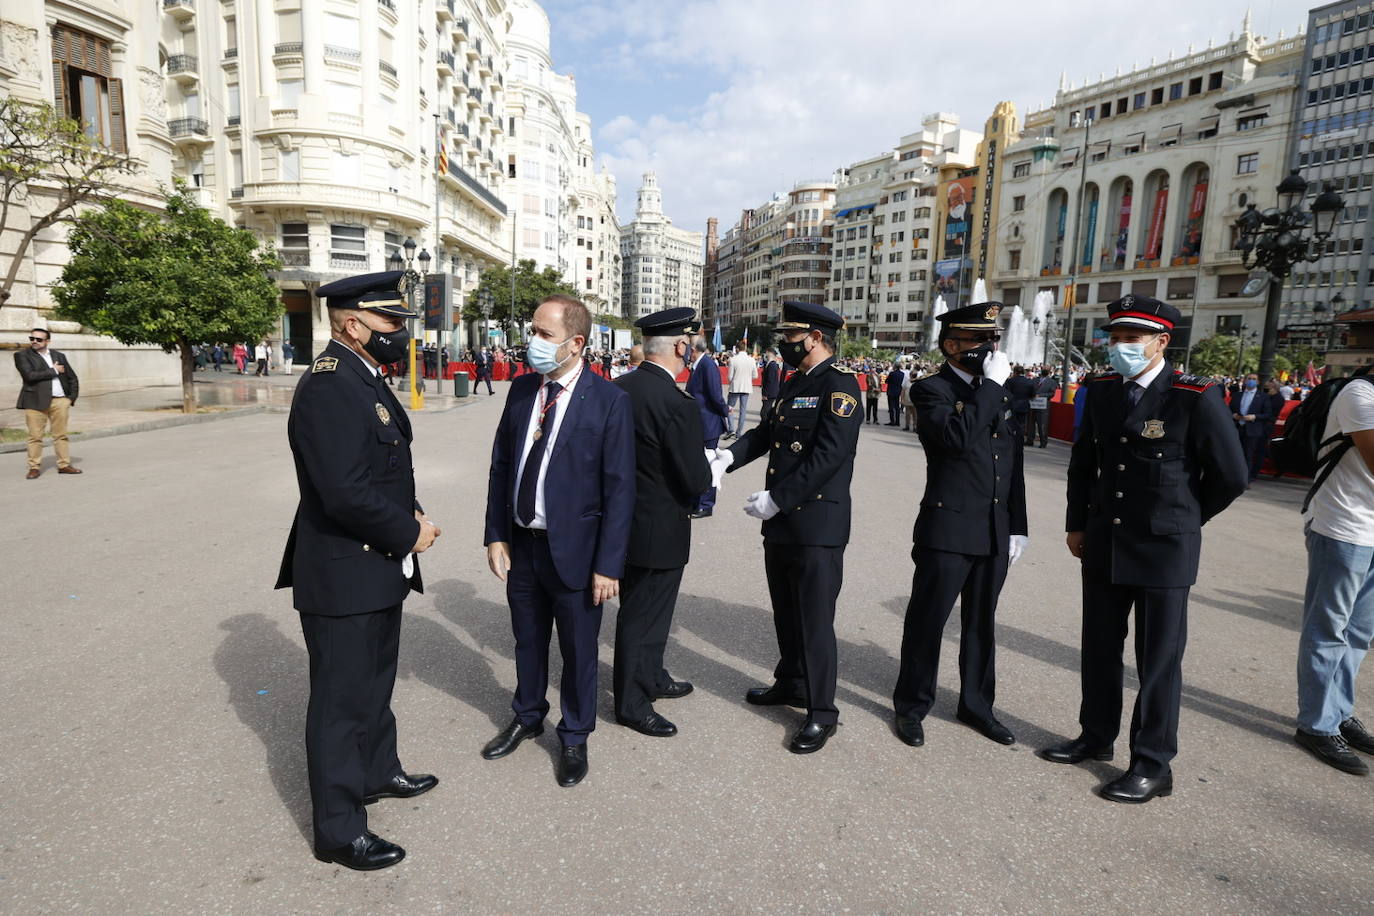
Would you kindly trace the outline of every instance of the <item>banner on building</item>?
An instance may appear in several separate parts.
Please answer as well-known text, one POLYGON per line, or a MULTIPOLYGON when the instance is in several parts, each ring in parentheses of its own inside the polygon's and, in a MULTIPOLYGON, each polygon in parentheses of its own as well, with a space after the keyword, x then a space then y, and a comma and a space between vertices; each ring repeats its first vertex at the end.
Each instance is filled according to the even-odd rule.
POLYGON ((945 258, 961 258, 969 252, 969 234, 971 223, 971 210, 974 197, 974 179, 970 177, 951 180, 942 185, 941 193, 945 208, 944 243, 942 253, 945 258))
POLYGON ((1093 267, 1093 253, 1095 249, 1095 241, 1097 229, 1097 220, 1099 201, 1099 196, 1094 196, 1089 202, 1086 223, 1086 233, 1082 253, 1082 266, 1093 267))
POLYGON ((1114 258, 1115 269, 1120 270, 1125 268, 1130 221, 1132 209, 1132 194, 1128 191, 1123 195, 1120 206, 1115 243, 1114 258))
POLYGON ((937 296, 946 296, 953 297, 957 295, 959 284, 959 272, 962 258, 952 258, 935 262, 934 268, 935 274, 935 287, 937 296))
POLYGON ((1145 259, 1154 260, 1160 257, 1169 189, 1161 187, 1156 193, 1154 204, 1151 214, 1144 252, 1145 259))
POLYGON ((451 275, 444 273, 428 274, 424 279, 423 288, 424 301, 423 305, 424 329, 435 331, 452 329, 451 275))
POLYGON ((1190 200, 1187 221, 1184 227, 1178 253, 1182 257, 1195 257, 1200 253, 1203 220, 1205 212, 1208 189, 1208 180, 1200 180, 1194 187, 1190 200))

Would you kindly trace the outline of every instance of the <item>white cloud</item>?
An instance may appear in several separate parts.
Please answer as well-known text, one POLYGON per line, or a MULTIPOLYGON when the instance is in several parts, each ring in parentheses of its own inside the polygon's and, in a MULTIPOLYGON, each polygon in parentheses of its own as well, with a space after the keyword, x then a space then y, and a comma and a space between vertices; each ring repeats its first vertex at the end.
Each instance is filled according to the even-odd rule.
MULTIPOLYGON (((599 127, 596 138, 601 160, 617 175, 622 220, 631 218, 642 171, 656 170, 668 215, 684 228, 703 229, 707 216, 719 216, 724 231, 740 213, 800 180, 828 177, 834 169, 892 147, 901 135, 918 130, 923 116, 934 111, 958 112, 965 127, 979 131, 997 101, 1012 100, 1021 116, 1053 99, 1062 70, 1073 84, 1149 62, 1239 32, 1247 0, 1155 0, 1145 21, 1124 8, 1067 0, 1030 4, 1009 0, 955 6, 881 0, 815 2, 792 0, 686 0, 676 4, 612 1, 556 18, 555 41, 575 18, 573 43, 599 48, 595 60, 563 60, 572 65, 614 71, 623 82, 662 81, 665 114, 621 115, 599 127), (699 98, 682 98, 682 77, 695 75, 702 88, 699 98)), ((1277 0, 1253 25, 1262 33, 1293 32, 1307 20, 1305 4, 1277 0)))

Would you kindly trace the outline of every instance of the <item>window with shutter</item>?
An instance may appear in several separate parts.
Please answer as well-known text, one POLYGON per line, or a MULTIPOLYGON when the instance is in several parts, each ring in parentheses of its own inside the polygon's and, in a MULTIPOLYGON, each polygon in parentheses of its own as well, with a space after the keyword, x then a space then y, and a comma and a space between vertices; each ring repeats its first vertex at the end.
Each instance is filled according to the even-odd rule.
POLYGON ((110 43, 100 37, 62 25, 55 25, 52 30, 52 58, 55 107, 64 115, 78 122, 88 136, 120 153, 128 153, 126 115, 121 80, 113 78, 110 43))

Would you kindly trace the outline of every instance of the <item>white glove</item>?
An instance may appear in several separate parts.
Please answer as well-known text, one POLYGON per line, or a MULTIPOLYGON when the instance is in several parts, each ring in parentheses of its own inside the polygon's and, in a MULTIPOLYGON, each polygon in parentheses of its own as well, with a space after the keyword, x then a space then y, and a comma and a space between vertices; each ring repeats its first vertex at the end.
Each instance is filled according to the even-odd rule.
POLYGON ((735 455, 728 449, 706 449, 705 454, 710 466, 713 488, 719 488, 724 474, 733 463, 735 455))
POLYGON ((1029 543, 1029 539, 1028 535, 1020 535, 1014 534, 1010 535, 1009 552, 1009 565, 1014 565, 1025 551, 1029 543))
POLYGON ((1007 381, 1011 374, 1011 363, 1005 352, 998 350, 989 355, 983 363, 983 377, 1000 385, 1007 381))
POLYGON ((768 491, 764 490, 755 493, 748 497, 744 510, 748 515, 765 521, 777 515, 780 510, 768 491))

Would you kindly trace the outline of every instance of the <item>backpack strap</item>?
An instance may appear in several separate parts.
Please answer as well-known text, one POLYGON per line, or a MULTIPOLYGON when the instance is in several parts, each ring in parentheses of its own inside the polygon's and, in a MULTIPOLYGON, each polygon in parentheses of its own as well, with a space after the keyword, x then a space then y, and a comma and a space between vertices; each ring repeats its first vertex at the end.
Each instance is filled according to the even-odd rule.
POLYGON ((1343 433, 1338 433, 1323 441, 1318 447, 1318 451, 1329 446, 1334 446, 1329 452, 1318 460, 1318 473, 1303 502, 1301 513, 1306 513, 1315 494, 1331 475, 1341 459, 1354 445, 1353 437, 1343 433))

